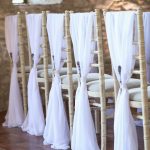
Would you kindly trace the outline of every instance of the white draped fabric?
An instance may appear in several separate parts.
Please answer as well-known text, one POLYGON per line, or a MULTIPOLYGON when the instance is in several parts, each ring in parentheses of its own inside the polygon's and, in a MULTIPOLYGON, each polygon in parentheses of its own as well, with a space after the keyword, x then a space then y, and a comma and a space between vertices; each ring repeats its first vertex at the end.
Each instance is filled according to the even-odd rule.
POLYGON ((41 44, 41 39, 42 21, 42 15, 40 14, 30 14, 26 16, 27 28, 28 33, 29 37, 30 47, 31 45, 31 51, 33 55, 33 62, 34 60, 33 66, 29 75, 28 86, 28 113, 24 122, 22 126, 22 130, 28 132, 29 134, 38 136, 43 135, 45 123, 44 118, 43 110, 42 105, 39 88, 37 81, 37 65, 40 59, 40 57, 42 53, 42 49, 40 48, 41 44))
POLYGON ((71 35, 73 43, 74 52, 77 66, 78 66, 78 70, 81 76, 80 78, 80 82, 77 89, 75 100, 75 112, 73 128, 72 143, 71 142, 72 150, 99 150, 99 148, 97 142, 95 130, 89 104, 88 96, 86 82, 88 72, 89 74, 90 68, 90 64, 92 63, 93 59, 92 51, 93 43, 93 30, 95 15, 95 13, 78 13, 76 14, 71 14, 70 22, 71 30, 71 35))
POLYGON ((17 22, 17 17, 16 15, 14 16, 7 16, 5 19, 5 35, 6 45, 8 52, 12 57, 12 64, 13 62, 11 73, 10 89, 9 94, 9 101, 8 110, 5 119, 5 123, 4 121, 3 126, 12 127, 19 127, 22 125, 24 118, 23 107, 22 103, 22 99, 20 90, 18 81, 17 72, 17 63, 19 59, 18 39, 17 22))
POLYGON ((132 116, 129 104, 129 95, 127 87, 127 84, 132 74, 132 70, 134 67, 135 61, 134 56, 136 52, 137 46, 133 44, 133 40, 135 25, 135 19, 136 17, 135 12, 109 12, 107 13, 106 14, 106 30, 108 39, 108 43, 112 62, 117 78, 120 83, 120 87, 117 99, 115 111, 114 133, 114 150, 138 150, 138 145, 136 129, 133 117, 132 116))
POLYGON ((63 60, 66 56, 66 54, 64 58, 64 50, 63 48, 65 44, 64 41, 64 14, 48 14, 47 17, 47 27, 48 35, 50 46, 53 63, 54 75, 52 83, 52 86, 50 91, 49 98, 48 108, 46 120, 46 126, 44 132, 44 144, 51 144, 51 147, 55 149, 68 149, 69 147, 70 136, 69 135, 69 128, 67 120, 66 113, 64 107, 62 95, 61 86, 60 73, 59 75, 60 69, 61 69, 63 64, 63 60))
POLYGON ((147 71, 147 80, 150 84, 150 12, 145 12, 143 15, 143 21, 144 27, 144 31, 145 45, 146 57, 147 71))

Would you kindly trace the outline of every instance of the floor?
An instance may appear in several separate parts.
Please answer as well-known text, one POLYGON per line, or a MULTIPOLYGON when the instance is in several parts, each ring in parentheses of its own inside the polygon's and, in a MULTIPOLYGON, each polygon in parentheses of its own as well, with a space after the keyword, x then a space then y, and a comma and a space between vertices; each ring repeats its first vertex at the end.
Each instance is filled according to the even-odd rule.
MULTIPOLYGON (((0 150, 53 150, 49 148, 51 147, 49 146, 43 146, 43 138, 41 137, 30 136, 30 135, 21 131, 21 129, 17 128, 10 129, 6 128, 5 128, 0 125, 0 146, 0 150)), ((107 150, 113 150, 113 126, 112 128, 113 123, 112 121, 108 121, 108 130, 107 137, 108 135, 107 142, 107 150)), ((143 150, 144 149, 143 146, 142 131, 142 127, 138 127, 137 129, 138 133, 139 143, 139 150, 143 150)), ((0 124, 4 121, 4 119, 5 113, 0 113, 0 124)), ((99 139, 100 139, 99 135, 98 138, 99 139)))

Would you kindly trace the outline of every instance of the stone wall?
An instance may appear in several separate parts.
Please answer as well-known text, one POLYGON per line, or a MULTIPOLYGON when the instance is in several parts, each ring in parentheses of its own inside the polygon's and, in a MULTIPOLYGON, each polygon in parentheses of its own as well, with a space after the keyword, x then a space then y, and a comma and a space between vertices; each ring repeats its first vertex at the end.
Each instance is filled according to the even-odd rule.
POLYGON ((11 14, 15 14, 19 11, 24 12, 24 11, 33 12, 39 12, 43 10, 48 10, 51 12, 63 12, 66 10, 81 11, 91 11, 95 9, 93 8, 102 8, 102 9, 110 7, 110 8, 120 10, 124 9, 128 9, 137 8, 138 6, 142 6, 144 9, 148 9, 150 8, 148 3, 144 3, 144 1, 143 0, 139 0, 140 3, 134 3, 128 2, 122 3, 124 2, 114 3, 112 5, 112 0, 62 0, 64 1, 60 4, 52 5, 30 5, 26 4, 22 5, 17 5, 15 6, 11 4, 11 0, 0 0, 0 70, 1 68, 0 75, 0 111, 2 111, 6 109, 9 95, 10 72, 10 63, 8 54, 6 48, 5 44, 4 31, 4 17, 7 15, 11 14))

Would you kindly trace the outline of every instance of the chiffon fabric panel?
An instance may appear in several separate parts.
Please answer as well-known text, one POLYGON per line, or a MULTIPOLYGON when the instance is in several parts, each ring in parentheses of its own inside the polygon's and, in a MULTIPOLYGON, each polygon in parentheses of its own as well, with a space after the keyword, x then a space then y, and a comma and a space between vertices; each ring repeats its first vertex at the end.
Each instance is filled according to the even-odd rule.
POLYGON ((48 36, 49 40, 52 59, 52 62, 54 71, 54 75, 51 88, 49 95, 49 100, 47 113, 46 120, 46 126, 44 132, 44 143, 45 145, 50 144, 53 149, 68 149, 69 147, 70 137, 69 128, 63 101, 61 87, 61 82, 60 75, 59 73, 61 68, 64 63, 64 59, 66 59, 66 54, 64 50, 66 44, 64 40, 64 14, 48 14, 47 17, 47 26, 48 36))
POLYGON ((131 11, 127 12, 110 12, 106 13, 106 20, 105 18, 106 25, 106 29, 110 54, 112 62, 113 67, 115 71, 115 73, 120 84, 120 87, 117 99, 115 112, 114 129, 114 150, 138 150, 138 146, 137 135, 136 129, 133 117, 132 116, 129 104, 129 95, 127 87, 127 84, 132 74, 132 71, 134 67, 135 63, 135 59, 134 55, 135 55, 137 50, 137 46, 134 43, 133 39, 135 26, 136 26, 135 21, 136 16, 135 12, 129 12, 131 11))
POLYGON ((12 58, 12 64, 11 77, 10 86, 9 97, 9 101, 7 113, 5 117, 5 121, 3 124, 3 126, 12 127, 19 127, 22 125, 24 118, 23 106, 22 101, 21 92, 19 86, 17 74, 17 64, 19 59, 18 38, 17 22, 18 20, 17 15, 13 16, 7 16, 5 19, 5 34, 6 46, 9 54, 11 54, 12 58))
POLYGON ((97 142, 95 130, 92 117, 88 98, 87 87, 86 83, 87 75, 89 72, 91 67, 90 66, 93 60, 92 50, 93 46, 93 32, 95 17, 95 13, 78 13, 74 14, 71 14, 70 21, 70 25, 71 29, 70 29, 72 41, 73 41, 73 46, 76 64, 78 64, 78 71, 81 75, 79 84, 76 92, 75 101, 75 113, 74 117, 73 130, 72 141, 71 146, 72 150, 99 150, 99 148, 97 142), (80 69, 79 67, 80 64, 80 69))
POLYGON ((30 45, 32 54, 33 54, 33 66, 31 70, 29 75, 28 86, 28 113, 22 126, 22 130, 27 132, 32 135, 38 136, 43 135, 45 124, 43 110, 40 93, 39 88, 37 81, 37 65, 40 59, 41 54, 42 54, 41 44, 41 40, 42 22, 42 15, 40 14, 28 14, 30 15, 26 15, 27 29, 28 32, 30 45))
POLYGON ((147 70, 147 80, 149 84, 150 82, 150 12, 147 12, 143 13, 143 19, 144 27, 144 31, 145 45, 146 58, 147 70))

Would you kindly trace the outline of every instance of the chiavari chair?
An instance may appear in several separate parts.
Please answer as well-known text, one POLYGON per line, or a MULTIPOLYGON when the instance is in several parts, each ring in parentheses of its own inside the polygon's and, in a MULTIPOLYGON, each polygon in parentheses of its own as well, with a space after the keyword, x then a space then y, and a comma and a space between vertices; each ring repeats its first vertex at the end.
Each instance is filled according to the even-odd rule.
MULTIPOLYGON (((95 12, 96 23, 95 30, 96 30, 95 34, 96 34, 94 39, 97 45, 97 51, 95 48, 94 53, 94 54, 97 58, 98 56, 98 62, 96 63, 91 64, 91 67, 97 67, 99 71, 98 76, 99 77, 96 81, 88 82, 87 85, 88 91, 88 95, 90 99, 90 104, 91 108, 96 109, 95 118, 95 126, 98 134, 100 131, 100 126, 99 122, 102 122, 101 123, 101 149, 106 149, 106 108, 106 97, 113 97, 114 95, 112 88, 113 90, 113 81, 112 77, 108 79, 106 77, 105 79, 104 68, 104 63, 103 52, 104 54, 103 45, 102 26, 102 12, 101 14, 100 10, 96 9, 95 12), (98 112, 100 112, 101 116, 101 121, 100 121, 100 117, 98 112), (100 108, 100 110, 97 110, 97 108, 100 108), (106 87, 106 85, 108 86, 110 87, 106 87), (100 102, 99 100, 100 98, 100 102)), ((111 107, 113 107, 112 105, 111 107)))
MULTIPOLYGON (((32 66, 32 56, 30 48, 30 42, 29 44, 28 33, 25 38, 24 34, 24 30, 26 29, 25 17, 24 19, 25 16, 22 13, 18 12, 18 29, 19 45, 20 62, 20 67, 18 67, 18 77, 20 82, 20 86, 22 89, 24 109, 25 115, 27 112, 27 84, 28 76, 32 66), (28 65, 26 64, 27 60, 25 59, 27 59, 26 54, 28 54, 28 65), (25 47, 25 41, 27 41, 27 46, 25 47), (28 49, 26 53, 26 48, 28 49), (25 40, 26 39, 28 40, 25 40)), ((39 65, 38 67, 37 65, 38 69, 42 69, 43 67, 43 65, 39 65)), ((25 15, 29 14, 26 11, 25 15)))
MULTIPOLYGON (((76 74, 72 73, 73 62, 73 58, 74 54, 73 55, 72 48, 73 50, 70 32, 70 14, 74 12, 70 11, 66 11, 65 14, 65 35, 67 43, 68 43, 66 48, 67 54, 67 66, 68 72, 67 70, 67 75, 65 75, 61 76, 62 89, 65 91, 63 95, 68 98, 69 102, 69 112, 70 130, 72 131, 73 124, 74 108, 74 95, 77 88, 80 76, 80 74, 78 73, 76 74)), ((87 77, 87 80, 88 82, 98 80, 99 78, 99 73, 96 73, 90 72, 87 77)), ((112 78, 112 76, 107 74, 105 74, 105 78, 112 78)), ((78 66, 80 64, 77 64, 77 68, 78 66)))
MULTIPOLYGON (((52 67, 52 62, 51 60, 53 59, 50 53, 49 52, 49 47, 47 31, 46 25, 47 21, 47 15, 49 12, 50 11, 45 12, 43 11, 42 13, 43 17, 41 18, 43 18, 42 22, 42 26, 43 42, 43 51, 44 55, 43 59, 44 63, 44 71, 43 69, 39 69, 38 72, 38 77, 37 79, 39 83, 45 82, 45 87, 41 86, 43 87, 40 88, 45 90, 45 105, 46 109, 48 104, 49 90, 49 83, 50 85, 53 77, 53 69, 51 69, 52 67)), ((67 67, 63 67, 60 72, 60 75, 66 75, 67 73, 67 67)), ((76 69, 74 67, 73 69, 73 73, 76 73, 76 69)), ((63 60, 64 62, 67 60, 63 60)))
MULTIPOLYGON (((19 14, 19 35, 20 55, 20 59, 21 67, 18 68, 18 77, 22 83, 21 84, 21 85, 23 92, 22 92, 24 96, 24 111, 27 112, 27 84, 28 76, 33 64, 32 61, 32 57, 29 40, 28 34, 28 32, 26 37, 23 36, 23 25, 25 21, 24 19, 23 21, 23 16, 21 13, 17 13, 19 14), (25 50, 24 46, 25 42, 24 41, 26 38, 27 44, 26 48, 27 48, 28 57, 25 57, 25 50), (25 59, 28 59, 28 65, 26 65, 27 60, 25 59)), ((52 68, 51 64, 48 64, 48 55, 47 38, 45 29, 46 25, 45 19, 43 13, 42 22, 42 31, 41 40, 42 38, 41 44, 41 48, 43 48, 43 54, 41 57, 40 65, 39 63, 37 66, 38 72, 42 72, 42 77, 38 76, 37 79, 38 82, 40 86, 40 89, 44 89, 45 95, 45 106, 47 111, 48 96, 49 90, 49 84, 47 76, 48 73, 47 73, 49 69, 49 72, 53 72, 52 71, 51 67, 52 68)), ((29 12, 25 12, 25 15, 29 14, 27 13, 29 12)), ((25 23, 25 27, 26 29, 26 25, 25 23)))
MULTIPOLYGON (((62 137, 63 138, 65 144, 64 143, 64 147, 69 142, 65 142, 66 141, 68 141, 69 129, 68 123, 66 116, 66 112, 65 110, 66 108, 64 104, 68 103, 64 97, 63 96, 64 91, 61 87, 61 76, 67 74, 67 69, 66 65, 67 59, 66 52, 66 48, 69 45, 66 39, 65 32, 65 17, 64 13, 52 13, 52 14, 47 11, 46 13, 45 11, 45 16, 47 16, 47 20, 46 27, 48 35, 49 47, 50 47, 49 52, 50 50, 50 59, 52 66, 52 72, 48 72, 48 76, 49 80, 51 77, 52 81, 52 84, 49 95, 48 109, 46 119, 46 125, 43 137, 44 137, 44 144, 60 145, 55 143, 58 143, 63 144, 59 142, 59 141, 62 137), (54 131, 52 131, 55 138, 50 134, 50 133, 52 129, 57 127, 59 129, 54 131), (54 112, 58 112, 58 118, 54 116, 54 112), (60 28, 58 28, 58 23, 60 20, 60 28), (57 94, 56 98, 54 97, 55 93, 57 93, 57 94), (63 130, 61 130, 61 125, 63 128, 63 130), (50 130, 49 131, 49 126, 51 126, 50 130), (59 117, 60 118, 62 119, 60 121, 59 117), (60 130, 59 135, 58 133, 60 130), (58 139, 57 136, 60 138, 58 139), (57 139, 59 140, 55 141, 57 139)), ((73 68, 72 73, 76 73, 76 68, 73 68)))
MULTIPOLYGON (((134 70, 132 71, 133 75, 133 77, 136 77, 137 79, 132 80, 132 86, 128 86, 129 90, 130 107, 132 108, 132 111, 134 118, 141 120, 143 120, 144 144, 144 149, 147 150, 150 148, 150 144, 149 123, 149 104, 148 100, 150 99, 149 90, 150 90, 149 85, 147 81, 146 74, 146 64, 145 51, 144 32, 143 17, 143 13, 142 9, 139 8, 135 13, 136 13, 137 19, 137 24, 138 32, 137 30, 138 41, 135 41, 135 43, 133 43, 138 45, 139 53, 135 56, 136 60, 134 70), (138 111, 138 109, 141 109, 141 112, 138 111)), ((114 90, 118 91, 116 86, 114 86, 114 90)), ((105 13, 104 11, 104 17, 105 15, 106 11, 105 13)))
POLYGON ((138 45, 139 51, 136 57, 136 59, 139 63, 139 65, 138 70, 136 67, 135 69, 132 73, 140 76, 140 87, 138 88, 134 88, 129 90, 129 94, 130 104, 131 108, 137 109, 141 109, 141 112, 135 111, 134 112, 134 116, 136 119, 143 120, 143 132, 144 146, 144 150, 146 150, 150 149, 150 124, 149 109, 150 91, 150 87, 147 82, 146 71, 146 62, 145 51, 144 32, 143 17, 143 13, 142 9, 138 9, 137 13, 138 39, 138 45))
MULTIPOLYGON (((101 117, 100 125, 99 123, 99 117, 98 115, 95 122, 97 130, 99 131, 100 126, 101 123, 101 149, 106 149, 106 139, 107 135, 106 126, 106 120, 113 117, 113 114, 107 115, 106 111, 109 109, 114 108, 115 106, 115 102, 117 95, 118 89, 118 85, 117 80, 114 73, 113 74, 113 78, 109 79, 105 79, 104 76, 105 69, 104 66, 104 48, 103 46, 104 42, 104 38, 102 34, 102 13, 98 10, 96 10, 96 34, 97 38, 95 39, 97 42, 97 51, 94 52, 96 56, 97 54, 98 60, 98 64, 92 64, 93 67, 98 67, 99 71, 99 78, 97 81, 89 82, 87 83, 88 87, 88 94, 91 99, 90 105, 96 109, 98 108, 100 109, 101 117), (115 100, 111 103, 110 104, 108 100, 110 99, 110 98, 115 100)), ((127 85, 129 89, 135 87, 135 88, 140 86, 140 81, 141 80, 132 78, 127 85)), ((111 64, 110 67, 111 69, 111 64)))

